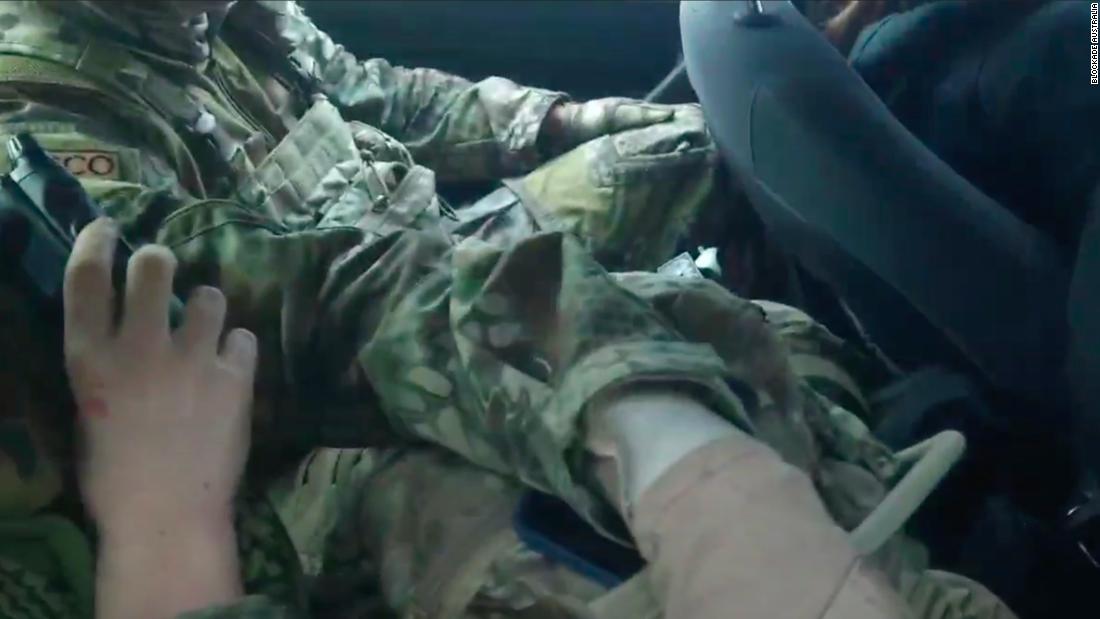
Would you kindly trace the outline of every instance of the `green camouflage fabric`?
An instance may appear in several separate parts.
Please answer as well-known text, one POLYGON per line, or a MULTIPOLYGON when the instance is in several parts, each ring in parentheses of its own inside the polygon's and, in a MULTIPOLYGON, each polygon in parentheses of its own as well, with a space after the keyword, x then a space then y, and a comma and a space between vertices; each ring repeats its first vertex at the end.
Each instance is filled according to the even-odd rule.
MULTIPOLYGON (((529 619, 661 617, 657 600, 645 590, 613 592, 627 597, 602 615, 592 613, 611 591, 532 552, 519 541, 509 521, 525 488, 506 477, 473 466, 459 458, 430 447, 388 449, 320 449, 311 454, 293 474, 278 481, 272 493, 309 575, 315 610, 335 616, 387 616, 477 619, 514 616, 529 619)), ((615 279, 651 302, 689 337, 711 342, 730 366, 754 366, 744 372, 760 385, 789 381, 796 392, 814 382, 828 392, 856 389, 845 397, 865 398, 864 390, 882 374, 858 348, 837 348, 840 340, 799 310, 769 302, 747 304, 703 281, 688 282, 638 273, 615 275, 615 279), (798 350, 813 362, 798 364, 785 351, 798 350), (694 334, 727 324, 712 336, 694 334), (781 369, 789 361, 793 378, 781 369)), ((750 406, 757 435, 812 472, 816 484, 836 520, 850 528, 860 521, 882 496, 882 479, 894 479, 889 455, 867 438, 868 430, 858 417, 823 396, 804 392, 815 400, 801 409, 807 420, 803 424, 770 414, 767 406, 750 406), (816 465, 805 458, 816 452, 816 465)), ((918 542, 899 534, 873 559, 913 608, 913 616, 929 619, 1008 619, 1013 616, 996 597, 978 584, 958 576, 928 569, 928 554, 918 542)))
MULTIPOLYGON (((0 52, 9 54, 0 89, 0 124, 4 136, 29 129, 123 225, 134 243, 158 241, 173 247, 181 259, 181 291, 204 281, 224 288, 235 311, 229 322, 254 330, 265 347, 256 398, 256 470, 270 474, 316 444, 363 445, 429 440, 475 462, 566 497, 597 522, 604 505, 576 478, 575 417, 592 397, 610 387, 657 376, 704 391, 719 410, 740 416, 740 405, 724 385, 722 364, 705 347, 684 342, 645 305, 613 283, 572 237, 534 227, 522 242, 493 245, 472 241, 457 246, 440 223, 447 211, 434 194, 434 175, 463 180, 506 177, 532 168, 538 160, 537 132, 547 108, 564 96, 494 78, 476 84, 431 70, 406 70, 380 60, 356 61, 316 30, 295 4, 241 4, 213 45, 211 61, 194 67, 127 49, 74 3, 15 2, 0 7, 0 52), (319 136, 314 147, 352 152, 355 170, 346 157, 302 181, 287 174, 311 166, 309 139, 319 136), (183 101, 199 106, 217 120, 208 141, 180 128, 190 109, 165 107, 183 101), (267 69, 272 57, 290 59, 280 70, 267 69), (184 85, 155 98, 164 83, 184 85), (107 169, 88 162, 106 156, 107 169), (169 76, 154 85, 147 76, 169 76), (433 173, 413 161, 431 162, 433 173)), ((71 410, 58 357, 44 346, 52 332, 9 291, 2 298, 14 316, 3 324, 12 359, 43 350, 18 366, 4 366, 16 403, 4 411, 0 498, 4 518, 41 517, 64 509, 78 534, 67 536, 76 551, 56 554, 55 565, 20 564, 61 591, 87 589, 88 565, 81 579, 65 554, 92 553, 71 480, 71 410)), ((276 567, 285 553, 277 520, 250 518, 255 535, 242 535, 247 590, 268 595, 269 602, 299 609, 290 566, 276 567)), ((600 208, 630 205, 607 178, 600 208)), ((675 150, 681 126, 669 124, 665 148, 675 150)), ((81 602, 79 614, 91 612, 86 595, 81 602)), ((698 114, 693 135, 703 134, 698 114)))
POLYGON ((764 301, 756 301, 768 313, 769 321, 786 343, 792 368, 816 392, 855 414, 870 427, 878 426, 882 416, 869 402, 866 395, 879 390, 902 377, 873 345, 842 340, 802 311, 790 306, 764 301))
MULTIPOLYGON (((219 286, 229 300, 228 326, 250 328, 260 341, 252 459, 238 528, 247 598, 230 607, 197 611, 191 617, 363 616, 491 616, 545 606, 547 616, 562 616, 600 593, 520 547, 500 519, 521 488, 532 487, 561 496, 596 527, 605 527, 609 508, 588 483, 577 420, 595 398, 638 381, 657 381, 690 392, 810 473, 839 522, 849 527, 873 508, 893 470, 891 454, 873 441, 859 417, 817 393, 793 371, 782 341, 759 307, 710 284, 641 273, 610 275, 604 267, 645 269, 667 259, 678 234, 723 198, 714 181, 715 154, 696 108, 684 107, 668 123, 597 139, 540 166, 540 120, 563 95, 492 78, 475 83, 432 70, 396 68, 382 60, 357 60, 322 34, 292 2, 241 2, 234 6, 204 61, 189 64, 128 46, 125 36, 80 3, 7 2, 0 7, 0 138, 26 130, 80 179, 135 243, 160 242, 177 253, 179 294, 198 284, 219 286), (502 188, 456 212, 436 195, 436 177, 455 180, 512 179, 502 188), (358 610, 335 614, 343 596, 351 596, 358 610)), ((72 481, 71 407, 51 329, 9 290, 0 295, 5 358, 0 383, 11 388, 0 426, 0 515, 28 545, 0 544, 0 600, 17 616, 68 617, 89 613, 93 548, 72 481), (28 518, 68 524, 23 526, 28 518)))
POLYGON ((697 237, 697 229, 722 223, 738 205, 729 187, 717 174, 718 157, 698 106, 678 106, 671 121, 593 139, 529 173, 467 209, 459 210, 459 233, 476 233, 482 236, 516 238, 527 229, 511 211, 529 213, 536 230, 563 230, 576 236, 603 266, 611 270, 654 270, 669 259, 685 236, 697 237))

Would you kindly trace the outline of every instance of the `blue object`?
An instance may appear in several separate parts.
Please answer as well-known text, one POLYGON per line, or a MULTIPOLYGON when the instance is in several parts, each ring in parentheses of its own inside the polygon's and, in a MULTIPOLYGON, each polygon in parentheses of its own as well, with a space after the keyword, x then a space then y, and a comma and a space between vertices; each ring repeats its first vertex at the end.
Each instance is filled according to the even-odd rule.
MULTIPOLYGON (((615 587, 631 577, 644 567, 645 561, 634 549, 618 543, 602 535, 583 519, 566 503, 555 497, 536 491, 529 491, 522 498, 513 518, 513 524, 518 536, 523 543, 548 559, 566 567, 608 588, 615 587)), ((623 526, 622 531, 624 539, 630 539, 623 526)))

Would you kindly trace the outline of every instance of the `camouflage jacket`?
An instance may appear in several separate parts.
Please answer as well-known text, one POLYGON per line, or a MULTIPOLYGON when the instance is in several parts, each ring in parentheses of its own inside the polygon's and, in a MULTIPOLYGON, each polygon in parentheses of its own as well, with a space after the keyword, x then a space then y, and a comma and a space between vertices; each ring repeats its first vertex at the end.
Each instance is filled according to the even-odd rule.
MULTIPOLYGON (((874 504, 891 469, 890 457, 848 413, 804 393, 765 328, 759 308, 703 283, 686 288, 646 276, 611 277, 569 235, 543 232, 504 247, 472 238, 457 241, 442 230, 449 209, 435 194, 435 178, 488 179, 517 174, 537 164, 537 136, 546 111, 564 96, 491 77, 476 84, 432 70, 396 68, 382 60, 358 61, 318 30, 293 2, 240 2, 232 9, 208 61, 197 66, 150 54, 59 3, 7 2, 0 10, 0 137, 31 130, 121 224, 131 242, 163 242, 179 257, 178 292, 202 283, 221 287, 229 301, 228 325, 256 332, 262 349, 255 401, 251 488, 261 488, 312 448, 435 444, 480 467, 560 496, 598 527, 603 525, 606 507, 584 480, 577 418, 594 397, 636 381, 657 381, 688 390, 743 427, 753 430, 813 475, 838 521, 852 527, 874 504)), ((47 618, 91 612, 91 553, 71 476, 71 412, 59 356, 39 344, 51 334, 12 292, 0 291, 4 354, 0 379, 10 395, 0 431, 0 524, 52 551, 46 554, 7 544, 0 552, 0 583, 17 593, 8 596, 47 618)), ((254 594, 235 608, 208 610, 204 616, 270 616, 301 611, 299 580, 281 527, 259 496, 246 493, 239 526, 247 589, 254 594)))

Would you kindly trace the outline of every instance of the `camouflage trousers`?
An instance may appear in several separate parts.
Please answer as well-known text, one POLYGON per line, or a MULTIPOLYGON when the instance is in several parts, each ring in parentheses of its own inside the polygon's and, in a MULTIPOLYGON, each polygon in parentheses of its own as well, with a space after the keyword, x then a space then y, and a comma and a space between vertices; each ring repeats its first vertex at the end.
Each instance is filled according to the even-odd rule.
MULTIPOLYGON (((639 619, 659 619, 660 603, 642 578, 612 590, 548 559, 523 544, 513 528, 512 517, 525 490, 521 484, 432 447, 398 449, 322 449, 310 454, 293 475, 279 480, 270 494, 299 552, 311 588, 313 608, 335 616, 385 616, 443 619, 601 619, 627 613, 639 619)), ((865 352, 840 340, 799 310, 772 303, 757 303, 781 338, 799 380, 848 405, 855 415, 824 396, 821 400, 834 416, 845 419, 834 427, 848 441, 858 442, 867 431, 864 421, 874 417, 861 386, 878 381, 873 360, 865 352)), ((926 554, 920 544, 899 534, 875 558, 920 619, 1010 619, 1012 615, 996 597, 980 585, 957 575, 928 569, 926 554)), ((814 481, 837 520, 851 528, 864 513, 851 502, 874 501, 878 494, 861 496, 845 491, 842 479, 852 471, 839 461, 826 458, 814 481)), ((764 439, 791 458, 795 446, 764 430, 764 439)), ((643 286, 649 275, 621 275, 622 283, 643 286)))

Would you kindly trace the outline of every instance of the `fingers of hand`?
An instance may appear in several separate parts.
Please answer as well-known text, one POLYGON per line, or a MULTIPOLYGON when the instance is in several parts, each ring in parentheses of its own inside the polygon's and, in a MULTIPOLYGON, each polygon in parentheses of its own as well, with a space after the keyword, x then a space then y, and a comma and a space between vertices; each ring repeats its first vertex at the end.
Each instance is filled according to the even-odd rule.
POLYGON ((667 121, 673 117, 673 110, 665 106, 657 106, 633 103, 619 105, 613 112, 611 123, 613 130, 618 131, 627 129, 647 126, 667 121))
POLYGON ((181 350, 188 354, 193 353, 213 357, 217 352, 218 340, 223 327, 226 310, 226 299, 219 289, 201 285, 192 292, 186 306, 184 320, 175 335, 175 339, 181 350))
POLYGON ((121 330, 122 335, 147 343, 167 340, 169 332, 168 322, 169 302, 172 292, 172 283, 176 267, 176 260, 172 252, 163 246, 147 245, 138 250, 130 259, 127 274, 125 307, 121 330))
POLYGON ((256 337, 249 331, 245 329, 234 329, 226 337, 221 356, 225 364, 240 373, 241 378, 245 380, 250 389, 257 363, 258 349, 256 337))
POLYGON ((65 337, 67 347, 76 341, 94 341, 104 338, 111 332, 114 294, 111 278, 113 257, 118 238, 118 231, 114 223, 106 219, 99 219, 86 226, 75 240, 66 268, 63 289, 65 324, 65 337))
POLYGON ((631 99, 617 98, 605 98, 578 105, 572 111, 572 122, 588 139, 629 129, 642 127, 667 121, 673 117, 675 111, 669 106, 644 104, 631 99))
POLYGON ((608 124, 614 109, 622 100, 617 98, 607 98, 574 105, 572 124, 586 128, 590 131, 599 131, 605 129, 608 124))

